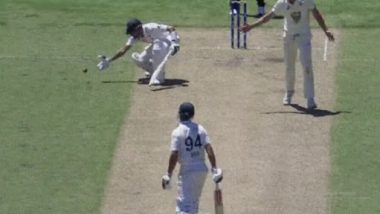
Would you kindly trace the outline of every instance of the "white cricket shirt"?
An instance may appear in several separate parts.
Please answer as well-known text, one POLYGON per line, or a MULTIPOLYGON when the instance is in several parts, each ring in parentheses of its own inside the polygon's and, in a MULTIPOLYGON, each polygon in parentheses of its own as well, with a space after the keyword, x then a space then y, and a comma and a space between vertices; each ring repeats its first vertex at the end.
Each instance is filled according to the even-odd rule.
POLYGON ((144 34, 143 38, 137 39, 132 36, 129 37, 127 41, 126 45, 131 45, 135 44, 137 40, 143 41, 149 43, 153 43, 153 41, 159 39, 159 40, 163 40, 165 39, 170 41, 172 40, 170 32, 167 30, 171 27, 170 26, 162 24, 152 23, 147 23, 142 25, 143 30, 143 34, 144 34))
POLYGON ((207 171, 207 167, 205 161, 205 145, 211 143, 206 130, 202 126, 191 121, 180 122, 177 128, 173 130, 171 138, 171 151, 178 151, 179 156, 178 161, 181 166, 181 172, 188 171, 207 171))
POLYGON ((278 0, 276 4, 273 6, 272 11, 277 15, 284 15, 284 34, 302 34, 311 35, 310 24, 309 25, 310 17, 310 11, 314 9, 316 5, 314 0, 297 0, 292 4, 287 2, 289 0, 278 0))

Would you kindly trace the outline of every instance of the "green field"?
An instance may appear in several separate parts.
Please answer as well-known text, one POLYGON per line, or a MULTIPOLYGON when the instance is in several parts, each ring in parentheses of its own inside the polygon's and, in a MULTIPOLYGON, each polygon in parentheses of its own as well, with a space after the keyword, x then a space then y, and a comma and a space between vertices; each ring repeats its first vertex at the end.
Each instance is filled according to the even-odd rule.
MULTIPOLYGON (((139 17, 145 21, 156 21, 169 23, 184 27, 228 27, 227 5, 218 0, 200 1, 156 1, 152 0, 138 1, 69 0, 65 1, 51 0, 0 0, 0 119, 0 213, 10 214, 15 213, 97 213, 99 208, 110 163, 122 123, 128 111, 135 71, 126 59, 114 64, 112 71, 105 73, 96 72, 96 54, 102 53, 110 55, 125 42, 124 28, 125 22, 129 17, 139 17), (90 70, 86 75, 80 71, 86 67, 90 70)), ((375 0, 359 1, 333 0, 317 0, 318 4, 329 24, 342 31, 337 70, 337 102, 334 110, 348 112, 335 117, 333 131, 332 153, 333 166, 331 180, 331 205, 333 214, 380 214, 380 181, 380 149, 379 142, 380 113, 376 110, 380 103, 380 74, 377 70, 380 56, 378 36, 380 32, 379 15, 380 2, 375 0)), ((277 21, 265 27, 279 26, 277 21)), ((250 10, 255 11, 255 5, 250 3, 250 10)), ((268 6, 276 1, 270 0, 268 6)))
POLYGON ((373 29, 348 29, 344 30, 345 35, 344 44, 340 53, 340 64, 337 72, 338 96, 336 106, 336 110, 346 110, 351 113, 341 115, 335 120, 332 150, 333 160, 333 171, 331 191, 332 193, 332 203, 334 214, 349 214, 362 213, 371 214, 380 213, 380 208, 379 204, 380 196, 380 185, 379 181, 380 175, 380 144, 379 146, 380 133, 378 130, 380 126, 380 114, 377 109, 380 103, 379 86, 380 88, 380 74, 377 72, 380 65, 379 61, 380 53, 377 48, 380 47, 380 43, 377 38, 380 32, 379 28, 373 29))

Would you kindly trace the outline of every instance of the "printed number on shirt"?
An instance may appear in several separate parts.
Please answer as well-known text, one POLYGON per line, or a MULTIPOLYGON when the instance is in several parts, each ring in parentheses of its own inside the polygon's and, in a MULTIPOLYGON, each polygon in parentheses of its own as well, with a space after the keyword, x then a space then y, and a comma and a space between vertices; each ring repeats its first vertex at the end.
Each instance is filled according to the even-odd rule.
POLYGON ((200 147, 198 148, 202 147, 202 143, 200 137, 200 135, 197 135, 196 140, 195 138, 195 142, 190 136, 186 138, 185 143, 186 147, 186 151, 187 151, 191 152, 194 148, 195 147, 200 147))

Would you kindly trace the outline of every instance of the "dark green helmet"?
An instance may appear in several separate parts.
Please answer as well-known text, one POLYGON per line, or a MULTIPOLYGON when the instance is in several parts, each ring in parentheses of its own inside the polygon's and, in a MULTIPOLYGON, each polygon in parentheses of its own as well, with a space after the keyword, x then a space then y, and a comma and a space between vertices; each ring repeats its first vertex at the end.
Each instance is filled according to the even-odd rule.
POLYGON ((185 121, 189 120, 193 117, 195 112, 194 105, 192 103, 188 102, 183 102, 179 107, 179 117, 180 121, 185 121))
POLYGON ((136 18, 133 18, 129 20, 126 25, 126 34, 131 34, 136 30, 138 26, 142 25, 142 22, 136 18))

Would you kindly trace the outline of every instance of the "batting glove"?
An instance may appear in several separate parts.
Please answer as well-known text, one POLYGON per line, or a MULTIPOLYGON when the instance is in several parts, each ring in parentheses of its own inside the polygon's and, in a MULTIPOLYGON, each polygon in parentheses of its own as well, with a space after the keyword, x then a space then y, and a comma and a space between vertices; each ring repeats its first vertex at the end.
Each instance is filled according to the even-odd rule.
POLYGON ((165 190, 169 190, 171 187, 170 183, 171 179, 168 175, 164 175, 163 177, 162 175, 162 188, 165 190))
POLYGON ((222 169, 218 168, 213 168, 211 169, 212 177, 213 181, 216 183, 218 183, 222 181, 223 179, 223 174, 222 169))
POLYGON ((180 45, 178 43, 172 42, 173 43, 171 49, 172 47, 172 51, 171 55, 174 56, 180 49, 180 45))
POLYGON ((174 31, 170 33, 172 53, 171 55, 173 56, 179 51, 180 47, 180 38, 177 32, 175 31, 174 31))
POLYGON ((110 66, 111 61, 110 58, 105 57, 107 56, 102 55, 98 55, 98 57, 101 61, 97 64, 98 69, 101 71, 105 70, 106 69, 110 66))

